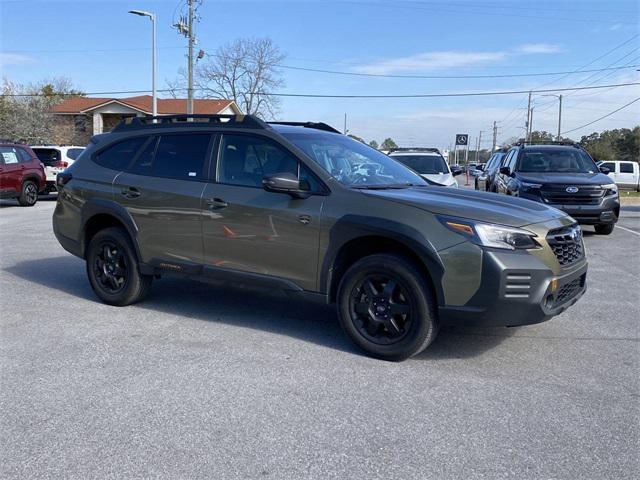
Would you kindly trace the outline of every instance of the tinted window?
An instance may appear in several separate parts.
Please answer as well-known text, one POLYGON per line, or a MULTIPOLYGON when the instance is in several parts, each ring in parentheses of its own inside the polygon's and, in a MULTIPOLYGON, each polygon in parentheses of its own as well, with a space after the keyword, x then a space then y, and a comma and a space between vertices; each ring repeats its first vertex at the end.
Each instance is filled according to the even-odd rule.
POLYGON ((20 161, 22 163, 27 163, 32 161, 32 157, 31 154, 24 149, 22 148, 17 148, 20 158, 21 156, 20 161))
POLYGON ((71 148, 69 149, 68 149, 66 154, 68 158, 73 159, 71 160, 76 160, 79 155, 81 154, 84 149, 85 148, 71 148))
POLYGON ((571 147, 566 148, 556 148, 552 149, 548 148, 533 148, 524 150, 522 157, 520 161, 518 170, 522 172, 539 172, 543 173, 547 172, 568 173, 591 173, 599 171, 596 164, 584 151, 571 147))
POLYGON ((391 155, 391 157, 412 169, 421 174, 429 174, 448 173, 449 170, 443 157, 439 155, 391 155))
POLYGON ((35 148, 32 149, 41 162, 46 166, 51 166, 56 163, 60 160, 60 153, 57 149, 49 148, 35 148))
POLYGON ((133 159, 140 148, 148 137, 137 137, 122 141, 108 147, 94 156, 94 161, 101 166, 111 169, 120 171, 125 169, 133 159))
POLYGON ((167 135, 161 137, 156 149, 152 167, 152 176, 166 177, 184 180, 202 180, 206 178, 205 166, 207 153, 211 137, 211 134, 184 134, 180 135, 167 135))
POLYGON ((343 185, 364 188, 372 186, 399 185, 413 184, 418 185, 427 185, 426 181, 413 171, 382 153, 360 142, 345 136, 331 133, 318 132, 308 133, 296 133, 282 132, 283 136, 303 151, 322 168, 343 185))
POLYGON ((152 175, 152 167, 153 159, 159 138, 160 137, 151 137, 137 157, 134 165, 128 169, 129 171, 136 174, 145 175, 152 175))
POLYGON ((608 168, 610 171, 610 173, 615 173, 615 164, 612 162, 606 162, 600 165, 602 167, 608 168))
POLYGON ((628 162, 622 162, 618 165, 620 165, 620 173, 632 173, 634 172, 633 165, 632 163, 628 162))

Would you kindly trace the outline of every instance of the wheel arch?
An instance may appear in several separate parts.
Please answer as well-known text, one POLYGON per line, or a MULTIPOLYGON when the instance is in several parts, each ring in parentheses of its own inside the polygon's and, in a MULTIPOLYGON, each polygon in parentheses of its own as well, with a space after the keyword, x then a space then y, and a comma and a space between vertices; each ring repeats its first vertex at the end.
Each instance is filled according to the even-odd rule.
POLYGON ((441 281, 444 270, 437 254, 428 241, 418 232, 410 227, 393 221, 365 219, 355 222, 353 218, 337 222, 331 230, 329 246, 321 269, 320 282, 322 293, 326 294, 329 302, 335 301, 338 288, 341 278, 351 265, 360 259, 373 254, 388 253, 395 254, 406 258, 416 265, 426 278, 428 287, 439 305, 443 304, 444 298, 441 281))

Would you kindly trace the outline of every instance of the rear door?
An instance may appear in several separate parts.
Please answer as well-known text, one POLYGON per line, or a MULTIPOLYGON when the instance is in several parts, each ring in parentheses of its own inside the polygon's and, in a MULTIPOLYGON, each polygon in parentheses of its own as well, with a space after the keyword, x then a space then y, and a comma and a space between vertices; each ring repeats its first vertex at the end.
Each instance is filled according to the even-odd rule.
POLYGON ((616 183, 625 188, 630 188, 635 187, 638 183, 638 179, 637 175, 638 169, 638 164, 634 162, 626 161, 619 161, 618 164, 619 172, 616 177, 616 183))
POLYGON ((216 181, 207 184, 203 197, 203 208, 206 212, 203 222, 203 236, 206 265, 278 277, 287 279, 308 290, 314 290, 316 286, 320 224, 320 214, 326 193, 320 182, 294 155, 281 145, 265 137, 254 135, 224 133, 219 141, 218 158, 215 174, 216 181), (292 173, 308 183, 309 191, 315 193, 304 199, 296 199, 287 194, 268 192, 263 189, 262 180, 265 175, 285 172, 292 173))
POLYGON ((17 148, 12 146, 0 146, 0 156, 2 157, 0 165, 0 191, 4 197, 19 193, 21 188, 21 171, 24 170, 24 164, 21 165, 21 158, 17 148))
POLYGON ((203 262, 201 197, 206 184, 209 160, 213 146, 213 134, 205 133, 175 133, 150 136, 130 167, 116 177, 114 181, 114 188, 118 203, 124 206, 133 219, 138 229, 138 241, 143 263, 179 271, 198 270, 203 262))

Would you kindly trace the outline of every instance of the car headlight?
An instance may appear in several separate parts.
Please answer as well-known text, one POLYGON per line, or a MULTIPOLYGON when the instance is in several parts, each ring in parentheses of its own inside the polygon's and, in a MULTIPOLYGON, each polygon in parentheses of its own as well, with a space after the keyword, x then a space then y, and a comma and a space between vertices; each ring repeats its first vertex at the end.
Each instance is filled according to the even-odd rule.
POLYGON ((526 190, 539 189, 542 187, 542 184, 525 182, 522 182, 521 185, 522 188, 526 190))
POLYGON ((610 183, 612 184, 608 184, 602 185, 602 187, 605 191, 605 195, 617 195, 618 193, 618 188, 616 184, 614 183, 610 183))
POLYGON ((471 223, 467 221, 455 219, 446 218, 441 220, 446 227, 453 231, 466 237, 474 243, 487 247, 511 250, 515 250, 540 248, 539 243, 535 241, 536 234, 530 231, 524 229, 492 224, 478 223, 471 223))

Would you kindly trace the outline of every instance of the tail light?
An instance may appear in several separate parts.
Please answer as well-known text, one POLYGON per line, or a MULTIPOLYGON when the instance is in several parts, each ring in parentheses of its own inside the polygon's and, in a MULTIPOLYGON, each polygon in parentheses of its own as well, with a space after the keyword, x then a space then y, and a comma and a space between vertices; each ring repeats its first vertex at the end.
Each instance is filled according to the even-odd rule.
POLYGON ((59 168, 66 168, 69 166, 68 162, 60 160, 61 161, 57 161, 53 166, 59 168))
POLYGON ((72 174, 68 172, 60 172, 56 177, 56 185, 58 189, 59 189, 65 186, 72 178, 72 174))

